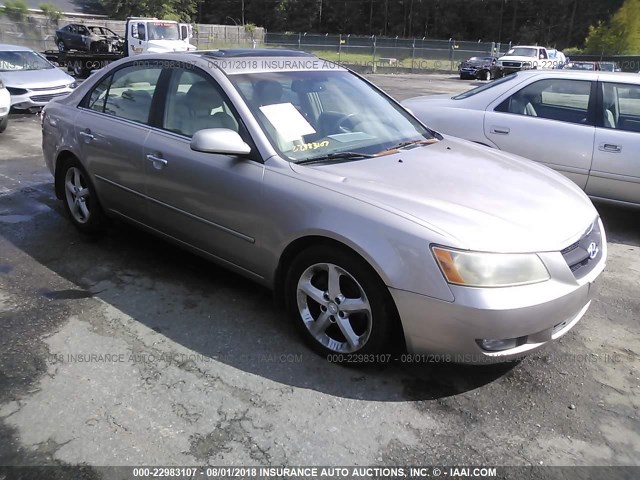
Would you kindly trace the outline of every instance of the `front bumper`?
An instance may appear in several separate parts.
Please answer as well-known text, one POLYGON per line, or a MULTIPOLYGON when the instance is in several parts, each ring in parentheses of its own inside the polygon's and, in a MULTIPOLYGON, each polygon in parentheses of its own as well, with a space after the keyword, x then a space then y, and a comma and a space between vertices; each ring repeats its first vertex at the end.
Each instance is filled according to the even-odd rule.
POLYGON ((64 88, 40 89, 36 90, 26 89, 26 93, 16 94, 11 94, 11 107, 18 109, 26 109, 45 106, 48 102, 55 98, 63 97, 74 91, 74 89, 65 86, 64 88))
POLYGON ((410 354, 425 355, 438 361, 448 361, 477 364, 501 362, 520 358, 539 349, 549 342, 562 336, 575 326, 584 315, 598 291, 598 278, 605 268, 606 258, 606 241, 603 230, 602 254, 593 268, 584 278, 576 279, 559 252, 540 254, 551 275, 551 280, 531 285, 502 288, 473 288, 450 285, 456 300, 448 302, 406 291, 390 289, 399 313, 404 331, 407 348, 410 354), (480 340, 503 340, 517 339, 517 346, 499 351, 489 351, 480 346, 480 340))

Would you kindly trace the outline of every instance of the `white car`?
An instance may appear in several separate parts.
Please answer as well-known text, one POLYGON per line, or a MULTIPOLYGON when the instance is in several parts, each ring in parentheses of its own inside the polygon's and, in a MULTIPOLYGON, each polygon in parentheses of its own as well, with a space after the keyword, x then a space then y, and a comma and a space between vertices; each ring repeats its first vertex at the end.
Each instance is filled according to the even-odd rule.
POLYGON ((11 97, 11 106, 16 109, 39 109, 45 105, 54 98, 65 96, 72 92, 77 86, 75 79, 53 65, 38 53, 26 47, 4 44, 0 44, 0 76, 11 97))
POLYGON ((403 104, 425 123, 438 131, 519 155, 544 164, 563 173, 593 197, 623 204, 640 206, 640 162, 637 157, 640 150, 640 78, 636 74, 551 70, 522 72, 507 76, 454 97, 442 96, 421 97, 405 100, 403 104))
POLYGON ((11 104, 11 100, 10 95, 8 91, 5 87, 3 83, 2 79, 0 79, 0 134, 6 130, 8 123, 8 117, 11 104))

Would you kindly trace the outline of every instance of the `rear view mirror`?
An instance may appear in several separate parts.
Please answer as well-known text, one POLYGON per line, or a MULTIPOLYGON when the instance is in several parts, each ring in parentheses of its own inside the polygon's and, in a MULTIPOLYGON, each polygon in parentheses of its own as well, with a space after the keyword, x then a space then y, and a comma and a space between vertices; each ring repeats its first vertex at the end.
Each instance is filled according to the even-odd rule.
POLYGON ((250 146, 244 142, 238 133, 232 130, 223 128, 211 128, 197 131, 193 136, 190 145, 192 150, 207 153, 214 153, 234 155, 248 155, 251 151, 250 146))

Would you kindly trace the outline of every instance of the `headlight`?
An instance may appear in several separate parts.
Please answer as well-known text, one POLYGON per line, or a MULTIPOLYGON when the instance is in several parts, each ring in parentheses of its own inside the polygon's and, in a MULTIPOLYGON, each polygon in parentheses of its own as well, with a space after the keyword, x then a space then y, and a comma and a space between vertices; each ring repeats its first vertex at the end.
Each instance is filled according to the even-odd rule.
POLYGON ((525 62, 522 64, 522 68, 525 69, 531 69, 532 67, 532 63, 530 62, 525 62))
POLYGON ((453 250, 440 247, 433 247, 432 250, 440 268, 447 281, 452 284, 473 287, 502 287, 531 284, 545 281, 550 278, 548 271, 539 257, 535 254, 506 254, 473 252, 453 250))

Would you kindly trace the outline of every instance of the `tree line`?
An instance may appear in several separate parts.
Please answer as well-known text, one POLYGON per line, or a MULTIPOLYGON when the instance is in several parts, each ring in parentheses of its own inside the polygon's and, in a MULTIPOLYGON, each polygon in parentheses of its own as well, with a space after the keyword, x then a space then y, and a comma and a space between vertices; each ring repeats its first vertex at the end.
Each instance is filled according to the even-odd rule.
POLYGON ((252 24, 263 27, 272 32, 297 32, 387 36, 409 38, 432 38, 497 42, 519 44, 538 44, 560 48, 589 46, 588 37, 592 37, 591 50, 609 48, 620 35, 620 29, 639 32, 640 25, 630 25, 623 17, 640 10, 640 0, 538 0, 534 2, 525 0, 100 0, 107 12, 118 19, 134 15, 151 15, 200 23, 231 24, 252 24), (617 14, 623 7, 628 11, 623 15, 617 14))

